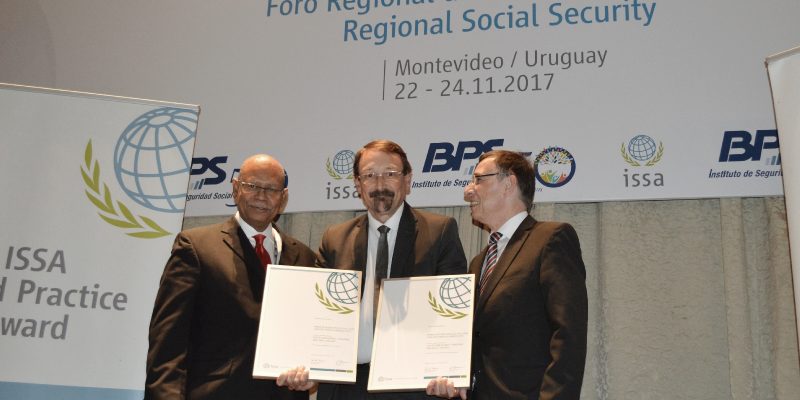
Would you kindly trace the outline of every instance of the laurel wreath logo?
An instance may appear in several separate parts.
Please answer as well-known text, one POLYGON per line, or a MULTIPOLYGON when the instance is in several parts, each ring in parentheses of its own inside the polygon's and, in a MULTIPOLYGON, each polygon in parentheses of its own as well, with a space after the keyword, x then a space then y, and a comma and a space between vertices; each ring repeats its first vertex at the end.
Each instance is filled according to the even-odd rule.
POLYGON ((428 301, 434 311, 441 316, 448 318, 456 319, 460 319, 468 315, 468 314, 460 312, 455 312, 441 306, 437 301, 429 290, 428 301))
MULTIPOLYGON (((333 178, 337 180, 343 179, 342 175, 337 174, 333 168, 331 163, 330 158, 328 158, 326 164, 326 169, 329 175, 333 178)), ((353 178, 353 174, 351 173, 345 178, 347 179, 351 179, 353 178)))
MULTIPOLYGON (((644 166, 652 166, 656 164, 660 161, 663 156, 664 150, 663 142, 659 142, 659 146, 655 156, 648 161, 644 166)), ((626 162, 631 165, 637 167, 642 165, 635 160, 631 158, 627 151, 626 152, 625 143, 622 143, 621 148, 621 155, 626 162)))
POLYGON ((326 169, 329 175, 333 178, 337 180, 343 179, 342 178, 342 177, 336 173, 333 169, 331 165, 330 158, 328 158, 326 164, 326 169))
POLYGON ((333 302, 325 296, 323 292, 320 288, 318 282, 315 286, 315 290, 316 296, 321 304, 327 309, 334 312, 341 314, 348 314, 353 312, 354 310, 350 308, 339 305, 333 302))
POLYGON ((625 145, 625 143, 623 142, 620 149, 621 153, 621 155, 626 162, 631 165, 637 167, 642 165, 635 160, 631 158, 626 150, 625 145))
POLYGON ((646 163, 646 166, 652 166, 659 162, 661 159, 663 155, 664 150, 663 143, 659 141, 659 147, 655 156, 651 160, 646 163))
POLYGON ((85 148, 84 163, 81 167, 81 174, 86 187, 85 194, 98 210, 98 215, 106 222, 116 227, 127 230, 135 230, 124 234, 137 238, 150 239, 163 237, 171 234, 151 219, 140 215, 134 216, 128 207, 121 201, 114 201, 107 185, 101 181, 100 176, 101 172, 99 162, 93 158, 92 143, 90 139, 85 148), (100 189, 102 185, 102 193, 100 189))

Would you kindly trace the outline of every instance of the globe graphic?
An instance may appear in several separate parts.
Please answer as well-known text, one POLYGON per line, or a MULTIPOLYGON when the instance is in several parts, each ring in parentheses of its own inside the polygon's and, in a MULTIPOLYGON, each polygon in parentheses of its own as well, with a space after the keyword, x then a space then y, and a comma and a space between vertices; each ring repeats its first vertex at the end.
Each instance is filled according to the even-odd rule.
POLYGON ((635 159, 639 161, 645 161, 652 158, 656 151, 656 143, 651 137, 644 135, 637 135, 629 141, 628 148, 629 154, 635 159))
POLYGON ((358 279, 356 274, 352 273, 333 273, 328 278, 326 282, 326 287, 329 294, 335 301, 345 304, 356 304, 358 299, 358 279))
POLYGON ((130 123, 118 139, 114 153, 114 167, 118 183, 127 195, 137 203, 152 210, 164 212, 183 212, 187 188, 187 177, 190 172, 194 137, 197 124, 197 113, 191 110, 168 107, 163 107, 143 114, 130 123))
POLYGON ((355 156, 354 152, 350 150, 342 150, 337 153, 334 157, 332 164, 333 167, 336 172, 342 175, 348 175, 352 173, 355 156))
POLYGON ((439 296, 446 305, 453 308, 465 308, 469 307, 472 295, 469 285, 470 279, 469 277, 459 277, 457 278, 446 278, 440 286, 439 296))

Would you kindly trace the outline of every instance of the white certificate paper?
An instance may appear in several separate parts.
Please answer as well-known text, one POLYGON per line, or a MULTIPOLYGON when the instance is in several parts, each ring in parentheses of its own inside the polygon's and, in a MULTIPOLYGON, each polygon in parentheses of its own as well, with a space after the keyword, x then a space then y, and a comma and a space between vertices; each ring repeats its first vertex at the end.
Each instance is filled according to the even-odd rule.
POLYGON ((356 382, 357 345, 361 289, 361 272, 276 265, 269 265, 266 276, 253 374, 257 378, 275 378, 288 369, 302 365, 310 369, 309 379, 326 382, 356 382))
POLYGON ((458 387, 469 387, 469 381, 472 334, 474 278, 473 274, 419 277, 384 280, 381 287, 378 315, 374 339, 368 386, 368 391, 393 391, 424 390, 431 379, 438 377, 447 377, 458 387))

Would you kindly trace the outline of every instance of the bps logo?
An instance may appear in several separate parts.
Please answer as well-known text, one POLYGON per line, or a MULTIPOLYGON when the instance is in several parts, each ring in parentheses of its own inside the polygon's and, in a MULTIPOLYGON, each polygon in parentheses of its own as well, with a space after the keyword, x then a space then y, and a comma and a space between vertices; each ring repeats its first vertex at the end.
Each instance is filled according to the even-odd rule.
MULTIPOLYGON (((503 145, 505 139, 492 139, 485 142, 477 141, 461 141, 456 145, 446 142, 431 143, 426 157, 422 172, 425 173, 434 172, 457 171, 461 169, 462 161, 469 160, 476 160, 484 153, 503 145)), ((471 176, 474 165, 464 172, 471 176)))
MULTIPOLYGON (((214 175, 213 176, 202 178, 194 182, 192 186, 193 190, 198 190, 202 189, 204 185, 216 185, 225 182, 227 175, 226 171, 220 167, 227 163, 228 156, 215 156, 217 157, 210 158, 198 157, 192 158, 192 164, 191 175, 194 176, 210 173, 214 175)), ((231 175, 235 175, 238 171, 236 168, 231 175)))
MULTIPOLYGON (((119 137, 114 150, 113 165, 118 184, 128 199, 154 213, 183 213, 186 196, 186 179, 191 167, 188 161, 192 152, 198 113, 191 110, 168 107, 162 107, 141 115, 128 125, 119 137)), ((99 217, 109 224, 122 230, 129 236, 147 239, 163 237, 172 234, 160 226, 155 219, 141 214, 135 214, 123 200, 115 200, 101 173, 101 166, 95 157, 91 139, 84 150, 84 161, 81 171, 87 197, 97 210, 99 217)))
MULTIPOLYGON (((664 146, 661 141, 656 146, 656 141, 649 136, 641 134, 629 139, 627 146, 623 142, 620 149, 621 156, 631 167, 652 167, 661 161, 664 153, 664 146)), ((625 187, 659 187, 664 186, 664 177, 662 173, 658 172, 634 172, 630 173, 628 169, 624 169, 623 175, 625 187)))
POLYGON ((778 132, 774 129, 769 129, 765 130, 757 130, 754 138, 748 131, 726 131, 724 134, 718 162, 758 161, 762 160, 763 150, 776 150, 772 155, 767 157, 764 162, 767 165, 781 165, 780 154, 778 153, 779 145, 778 132))
POLYGON ((574 158, 569 151, 560 147, 548 147, 538 154, 534 160, 534 171, 536 178, 542 185, 552 188, 560 187, 566 185, 574 176, 576 169, 576 164, 574 158))
MULTIPOLYGON (((223 167, 228 162, 228 156, 218 156, 210 158, 198 157, 192 158, 192 163, 191 176, 205 176, 195 181, 191 186, 194 191, 199 191, 206 186, 213 186, 232 181, 239 172, 239 168, 233 169, 230 174, 230 179, 228 179, 228 174, 223 167)), ((235 207, 230 185, 216 191, 199 193, 194 193, 187 196, 187 200, 191 201, 198 200, 227 200, 231 203, 226 202, 224 206, 231 207, 235 207)))
POLYGON ((329 176, 337 181, 343 181, 335 184, 328 182, 325 189, 327 200, 337 200, 344 199, 359 198, 358 192, 352 181, 354 174, 354 167, 355 153, 351 150, 345 149, 339 151, 331 158, 329 157, 326 162, 326 170, 329 176))

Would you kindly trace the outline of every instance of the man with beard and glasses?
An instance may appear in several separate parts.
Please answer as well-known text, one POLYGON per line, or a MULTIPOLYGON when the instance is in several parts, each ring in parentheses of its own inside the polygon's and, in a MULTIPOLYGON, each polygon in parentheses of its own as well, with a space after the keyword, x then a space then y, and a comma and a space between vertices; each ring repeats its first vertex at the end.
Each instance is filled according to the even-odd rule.
MULTIPOLYGON (((323 235, 317 261, 319 267, 362 271, 362 296, 358 345, 357 383, 353 384, 321 384, 317 396, 319 400, 397 399, 424 399, 429 397, 423 392, 367 393, 367 385, 373 338, 373 326, 376 294, 382 278, 461 274, 467 273, 465 255, 458 234, 457 222, 452 218, 413 209, 404 200, 411 190, 412 174, 410 164, 403 149, 396 143, 386 140, 376 140, 367 144, 356 153, 354 164, 354 183, 367 210, 366 214, 328 228, 323 235), (389 271, 380 271, 380 264, 389 271)), ((313 389, 318 383, 308 380, 308 369, 300 367, 286 372, 278 378, 277 383, 295 390, 313 389)))
POLYGON ((238 212, 223 223, 185 230, 178 234, 162 276, 150 324, 144 399, 211 399, 228 400, 308 399, 308 392, 294 392, 276 386, 274 381, 254 379, 252 375, 266 267, 270 264, 313 266, 316 256, 307 246, 277 229, 272 222, 286 205, 288 194, 284 169, 276 159, 266 155, 254 155, 243 162, 238 178, 232 181, 232 192, 238 212))

